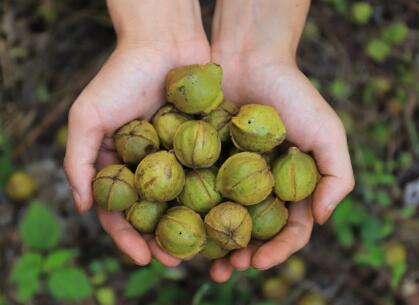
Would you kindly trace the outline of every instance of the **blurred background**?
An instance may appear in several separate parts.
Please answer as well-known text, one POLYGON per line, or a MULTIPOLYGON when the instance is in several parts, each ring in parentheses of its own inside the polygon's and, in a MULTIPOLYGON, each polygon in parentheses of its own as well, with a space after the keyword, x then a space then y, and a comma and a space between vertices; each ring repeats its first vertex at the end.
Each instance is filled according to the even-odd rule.
MULTIPOLYGON (((80 215, 73 209, 71 195, 62 167, 67 133, 66 121, 69 106, 86 83, 97 71, 114 47, 115 39, 104 1, 82 0, 1 0, 0 6, 0 304, 97 304, 101 305, 134 304, 166 305, 179 304, 208 305, 223 304, 271 305, 276 304, 320 305, 324 304, 349 305, 419 305, 419 106, 419 4, 418 0, 380 1, 323 0, 313 1, 299 50, 299 65, 326 99, 333 105, 346 126, 357 184, 353 193, 342 202, 329 222, 321 227, 316 227, 309 245, 283 265, 268 271, 249 270, 235 273, 228 283, 221 285, 211 282, 208 275, 209 262, 203 259, 194 259, 174 269, 167 269, 155 261, 146 268, 138 268, 119 252, 99 226, 94 212, 80 215)), ((209 33, 214 1, 201 1, 204 24, 209 33)))

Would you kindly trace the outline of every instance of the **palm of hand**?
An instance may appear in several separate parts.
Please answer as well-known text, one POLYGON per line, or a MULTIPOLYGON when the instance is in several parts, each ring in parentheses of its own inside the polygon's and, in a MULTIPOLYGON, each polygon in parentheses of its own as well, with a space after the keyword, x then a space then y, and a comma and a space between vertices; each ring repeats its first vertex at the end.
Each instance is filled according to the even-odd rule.
POLYGON ((226 97, 240 104, 245 103, 265 103, 274 106, 280 114, 287 129, 287 140, 294 144, 304 151, 313 152, 320 171, 323 176, 313 196, 301 202, 290 204, 288 224, 279 234, 270 241, 262 245, 251 245, 245 249, 239 250, 231 254, 229 259, 222 259, 215 262, 211 271, 213 278, 218 281, 223 281, 229 278, 233 267, 242 270, 252 266, 259 269, 266 269, 283 262, 291 255, 303 247, 309 240, 314 222, 313 215, 317 222, 322 223, 327 219, 334 208, 331 204, 346 194, 353 186, 349 157, 344 130, 340 121, 335 113, 295 65, 286 63, 242 63, 232 60, 226 62, 220 61, 224 69, 224 89, 226 97), (349 177, 339 175, 343 173, 349 173, 349 177))

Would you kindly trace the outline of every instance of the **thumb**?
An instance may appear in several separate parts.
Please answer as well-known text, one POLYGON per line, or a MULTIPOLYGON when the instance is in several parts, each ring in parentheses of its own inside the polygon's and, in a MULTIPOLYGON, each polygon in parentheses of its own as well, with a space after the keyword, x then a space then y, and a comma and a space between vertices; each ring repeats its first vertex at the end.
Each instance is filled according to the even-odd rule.
POLYGON ((100 119, 92 103, 85 103, 79 98, 72 106, 69 113, 69 132, 64 163, 64 167, 67 177, 72 188, 73 196, 77 210, 81 212, 86 211, 91 208, 93 203, 92 188, 92 180, 96 174, 95 164, 99 150, 104 134, 100 119))

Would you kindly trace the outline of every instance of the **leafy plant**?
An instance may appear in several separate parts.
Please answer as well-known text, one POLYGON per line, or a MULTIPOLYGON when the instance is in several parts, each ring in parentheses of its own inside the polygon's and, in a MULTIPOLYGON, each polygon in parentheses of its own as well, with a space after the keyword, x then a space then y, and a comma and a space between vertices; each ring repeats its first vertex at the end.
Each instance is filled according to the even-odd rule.
POLYGON ((88 279, 83 270, 73 267, 66 267, 52 272, 48 279, 48 288, 51 294, 55 299, 60 300, 75 301, 79 301, 86 298, 91 296, 93 292, 92 287, 88 279))
POLYGON ((387 60, 391 52, 391 49, 387 42, 383 40, 376 38, 370 41, 367 45, 366 49, 366 53, 370 58, 379 63, 381 63, 387 60))
POLYGON ((373 14, 373 9, 371 5, 368 2, 364 1, 353 3, 351 9, 351 14, 354 21, 359 24, 365 24, 369 21, 373 14))
POLYGON ((405 23, 401 22, 395 22, 388 25, 382 30, 381 34, 381 38, 386 42, 389 44, 399 44, 403 42, 406 38, 408 33, 408 28, 405 23))

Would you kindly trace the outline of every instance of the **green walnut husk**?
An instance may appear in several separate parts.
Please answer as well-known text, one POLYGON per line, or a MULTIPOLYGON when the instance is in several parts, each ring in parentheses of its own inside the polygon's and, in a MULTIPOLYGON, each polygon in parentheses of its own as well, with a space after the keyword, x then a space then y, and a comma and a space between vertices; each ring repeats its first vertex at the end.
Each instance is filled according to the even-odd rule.
POLYGON ((95 202, 102 208, 111 212, 122 211, 130 207, 137 199, 137 194, 134 185, 134 175, 128 168, 123 165, 118 164, 114 164, 106 167, 99 171, 93 181, 93 194, 95 202))
POLYGON ((245 151, 251 151, 260 153, 270 151, 285 140, 286 134, 286 129, 279 115, 273 107, 267 105, 255 104, 248 104, 241 107, 239 113, 231 119, 230 132, 233 143, 238 148, 245 151))
POLYGON ((175 134, 173 142, 174 149, 176 156, 183 165, 192 168, 207 168, 211 166, 216 162, 220 155, 221 149, 221 142, 218 136, 218 134, 214 127, 202 120, 195 120, 193 121, 188 121, 179 126, 175 134))
POLYGON ((203 249, 201 250, 200 254, 207 258, 212 260, 215 259, 221 258, 225 256, 229 253, 229 251, 223 248, 211 238, 207 236, 207 240, 205 245, 203 249))
POLYGON ((167 104, 160 108, 154 116, 152 121, 155 128, 159 136, 162 145, 167 149, 171 149, 173 146, 173 138, 176 131, 179 126, 183 123, 187 121, 192 119, 190 116, 180 112, 171 104, 167 104))
POLYGON ((206 240, 205 226, 199 214, 186 207, 180 206, 169 209, 167 213, 162 216, 157 226, 156 233, 156 241, 161 248, 171 255, 182 259, 191 257, 200 252, 204 247, 206 240))
POLYGON ((8 197, 13 200, 18 201, 22 201, 31 199, 35 194, 38 190, 39 186, 38 182, 31 176, 26 173, 21 171, 17 171, 11 175, 5 186, 5 192, 8 197))
POLYGON ((114 135, 114 140, 117 152, 125 164, 137 164, 148 154, 156 151, 159 149, 160 143, 158 135, 154 127, 148 122, 144 120, 134 120, 119 128, 114 135))
POLYGON ((263 157, 258 154, 250 152, 241 152, 229 157, 222 165, 217 175, 216 188, 223 196, 244 205, 250 205, 259 203, 267 197, 272 191, 274 180, 267 164, 263 157))
POLYGON ((158 223, 161 216, 167 208, 167 203, 154 202, 143 200, 142 201, 136 202, 128 209, 126 214, 126 218, 139 232, 146 233, 153 233, 158 223))
POLYGON ((252 237, 256 239, 263 240, 268 240, 274 236, 286 225, 288 217, 288 211, 283 202, 277 198, 273 196, 268 196, 265 200, 255 205, 249 206, 248 210, 251 217, 253 225, 252 230, 252 237))
POLYGON ((180 110, 185 113, 191 114, 206 113, 210 112, 219 106, 223 99, 223 94, 221 86, 222 76, 222 68, 218 65, 213 63, 209 63, 204 65, 200 65, 196 64, 175 68, 169 71, 166 78, 166 94, 168 102, 172 103, 180 110))
POLYGON ((284 201, 299 201, 304 199, 311 195, 315 188, 318 180, 318 173, 315 162, 311 156, 302 152, 297 147, 291 147, 285 155, 281 156, 278 160, 274 162, 273 169, 273 173, 275 181, 274 191, 279 198, 284 201))
POLYGON ((230 135, 229 128, 231 119, 238 111, 238 107, 232 102, 228 100, 224 99, 220 106, 213 110, 208 115, 204 116, 203 120, 204 120, 213 126, 217 131, 220 138, 222 142, 226 142, 230 139, 230 135))
POLYGON ((181 165, 172 153, 165 151, 158 152, 147 155, 140 163, 137 168, 135 174, 135 187, 141 198, 149 201, 162 202, 173 200, 179 195, 183 188, 185 181, 185 174, 181 165))
POLYGON ((208 235, 220 246, 224 249, 229 250, 237 249, 246 247, 250 241, 252 229, 252 220, 246 208, 239 204, 231 202, 224 202, 211 209, 205 217, 205 223, 208 235))
POLYGON ((210 168, 208 169, 204 169, 192 170, 187 173, 184 187, 182 191, 178 197, 178 201, 197 212, 202 214, 208 212, 212 207, 221 202, 222 198, 220 193, 216 191, 215 187, 217 170, 214 168, 210 168))

